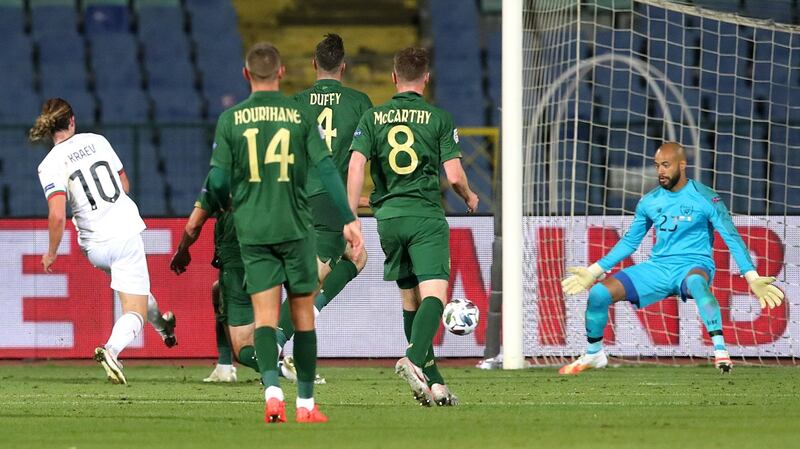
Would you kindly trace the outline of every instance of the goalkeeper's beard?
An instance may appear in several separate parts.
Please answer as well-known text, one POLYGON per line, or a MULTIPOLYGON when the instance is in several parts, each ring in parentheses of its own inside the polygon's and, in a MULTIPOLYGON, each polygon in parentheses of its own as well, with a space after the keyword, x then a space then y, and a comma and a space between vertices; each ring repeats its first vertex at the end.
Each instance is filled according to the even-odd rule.
POLYGON ((671 190, 680 180, 681 176, 679 171, 675 176, 670 177, 664 176, 659 176, 659 183, 663 189, 671 190))

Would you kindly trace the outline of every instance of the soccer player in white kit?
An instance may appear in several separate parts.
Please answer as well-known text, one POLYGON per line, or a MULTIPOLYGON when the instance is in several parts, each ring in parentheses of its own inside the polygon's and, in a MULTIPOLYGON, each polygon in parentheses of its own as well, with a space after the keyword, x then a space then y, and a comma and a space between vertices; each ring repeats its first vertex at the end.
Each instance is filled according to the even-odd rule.
POLYGON ((48 252, 42 256, 42 266, 49 273, 57 257, 57 249, 62 239, 66 217, 66 201, 70 203, 81 249, 93 265, 111 275, 111 288, 119 294, 123 313, 115 323, 107 343, 95 349, 94 358, 105 370, 110 381, 116 384, 127 384, 118 355, 142 332, 145 316, 162 338, 167 348, 176 345, 175 318, 172 312, 161 314, 155 299, 150 293, 150 283, 141 232, 146 228, 136 205, 128 195, 129 183, 120 160, 108 141, 101 135, 87 133, 75 134, 75 118, 71 107, 64 99, 52 98, 46 101, 29 135, 31 141, 52 140, 54 146, 38 167, 38 175, 48 203, 49 245, 48 252))

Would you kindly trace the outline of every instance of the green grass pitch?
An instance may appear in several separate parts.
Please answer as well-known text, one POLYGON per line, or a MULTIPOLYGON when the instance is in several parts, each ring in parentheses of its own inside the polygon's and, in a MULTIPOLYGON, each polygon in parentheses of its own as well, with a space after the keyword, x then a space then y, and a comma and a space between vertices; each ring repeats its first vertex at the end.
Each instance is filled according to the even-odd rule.
POLYGON ((294 385, 286 383, 288 424, 264 425, 262 392, 254 374, 240 366, 238 384, 204 384, 200 381, 210 370, 210 366, 128 366, 129 386, 108 385, 100 367, 22 363, 0 365, 0 448, 267 448, 403 448, 407 449, 440 448, 787 448, 800 446, 800 369, 793 367, 736 367, 731 375, 722 375, 711 367, 630 366, 587 372, 575 377, 559 376, 554 368, 519 371, 483 371, 472 368, 443 368, 443 373, 463 404, 452 408, 422 408, 413 402, 407 385, 394 375, 392 367, 349 368, 342 366, 322 366, 319 371, 329 382, 317 388, 317 400, 332 422, 323 425, 294 424, 294 385))

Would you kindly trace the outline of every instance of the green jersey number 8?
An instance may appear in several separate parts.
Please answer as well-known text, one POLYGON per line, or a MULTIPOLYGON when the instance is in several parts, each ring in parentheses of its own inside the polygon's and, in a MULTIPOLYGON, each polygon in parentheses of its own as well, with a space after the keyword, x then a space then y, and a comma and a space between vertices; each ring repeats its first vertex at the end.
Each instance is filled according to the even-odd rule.
MULTIPOLYGON (((280 164, 280 168, 278 182, 289 182, 288 169, 289 164, 294 164, 295 158, 294 154, 289 154, 290 134, 289 130, 285 128, 280 128, 274 135, 267 147, 264 164, 276 163, 280 164), (277 152, 280 145, 280 153, 277 152)), ((248 128, 243 134, 247 140, 248 154, 248 160, 250 172, 249 182, 261 182, 257 149, 256 135, 260 132, 258 128, 248 128)))
POLYGON ((396 125, 389 130, 388 137, 388 141, 391 147, 389 155, 389 165, 394 172, 400 175, 406 175, 414 172, 419 163, 418 157, 412 146, 414 143, 414 136, 410 128, 405 125, 396 125), (409 165, 404 166, 399 165, 397 159, 400 153, 406 153, 410 159, 409 165), (406 138, 405 142, 401 144, 397 142, 397 133, 405 134, 406 138))

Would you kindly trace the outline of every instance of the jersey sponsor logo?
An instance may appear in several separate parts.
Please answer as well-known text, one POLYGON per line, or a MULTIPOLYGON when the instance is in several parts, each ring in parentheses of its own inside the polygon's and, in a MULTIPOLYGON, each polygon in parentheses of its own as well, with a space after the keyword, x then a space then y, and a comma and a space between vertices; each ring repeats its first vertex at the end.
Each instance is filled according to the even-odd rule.
POLYGON ((453 138, 455 143, 459 143, 458 129, 456 127, 453 131, 453 138))
POLYGON ((361 136, 363 133, 361 129, 359 128, 357 128, 354 133, 353 136, 353 138, 357 138, 361 136))
POLYGON ((693 211, 693 207, 692 205, 688 205, 682 204, 680 207, 681 213, 682 215, 687 216, 691 215, 693 211))

